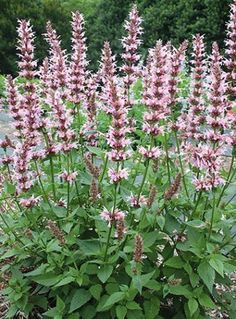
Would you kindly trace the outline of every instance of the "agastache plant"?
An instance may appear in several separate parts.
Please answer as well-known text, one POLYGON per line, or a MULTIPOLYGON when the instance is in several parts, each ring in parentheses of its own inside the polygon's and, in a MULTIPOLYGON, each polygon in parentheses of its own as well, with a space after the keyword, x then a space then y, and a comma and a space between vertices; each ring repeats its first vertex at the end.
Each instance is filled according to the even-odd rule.
POLYGON ((41 318, 154 319, 174 318, 200 319, 207 318, 220 309, 226 315, 235 313, 235 297, 228 292, 235 267, 235 192, 236 170, 235 165, 236 145, 235 132, 236 118, 234 102, 235 78, 235 1, 232 6, 228 31, 226 58, 219 53, 223 50, 214 42, 209 57, 205 48, 203 35, 194 35, 192 44, 185 41, 177 48, 158 39, 154 47, 149 49, 147 57, 140 55, 142 27, 137 7, 133 6, 125 24, 125 34, 120 43, 123 50, 120 65, 107 40, 102 49, 100 66, 98 72, 91 72, 87 57, 87 48, 83 17, 78 11, 72 14, 72 46, 71 53, 64 50, 60 37, 49 21, 46 26, 45 39, 49 46, 48 54, 41 63, 36 63, 33 28, 28 20, 20 20, 18 30, 18 77, 6 76, 6 104, 12 119, 12 134, 0 140, 0 261, 2 293, 9 308, 7 318, 41 318), (189 62, 187 48, 191 55, 189 62))

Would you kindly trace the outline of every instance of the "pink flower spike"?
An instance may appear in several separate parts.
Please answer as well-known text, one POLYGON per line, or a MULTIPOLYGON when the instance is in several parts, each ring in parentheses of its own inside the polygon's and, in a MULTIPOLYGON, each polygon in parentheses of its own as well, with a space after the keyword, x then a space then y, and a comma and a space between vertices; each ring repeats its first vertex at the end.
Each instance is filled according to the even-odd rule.
POLYGON ((147 199, 146 197, 142 195, 138 198, 138 197, 132 194, 128 199, 130 203, 131 208, 132 207, 139 208, 139 207, 147 204, 147 199))
POLYGON ((123 61, 124 59, 124 64, 121 69, 125 74, 124 81, 126 101, 125 102, 126 107, 132 106, 132 102, 130 99, 130 87, 137 79, 141 72, 138 64, 140 57, 137 53, 139 45, 140 47, 141 42, 139 38, 142 32, 141 24, 142 20, 139 16, 138 11, 136 5, 134 5, 129 15, 128 21, 125 22, 125 28, 128 32, 127 36, 122 39, 122 43, 124 51, 122 55, 123 61))
POLYGON ((22 207, 27 208, 31 208, 38 205, 40 201, 40 197, 34 197, 34 196, 33 194, 30 198, 20 199, 19 203, 22 207))
POLYGON ((65 181, 70 183, 70 184, 74 183, 72 182, 75 181, 76 178, 78 173, 76 172, 72 172, 70 173, 66 171, 65 171, 58 176, 63 179, 65 181))
POLYGON ((72 23, 71 21, 72 28, 72 52, 71 61, 69 67, 69 78, 68 85, 70 93, 69 96, 70 101, 74 103, 80 103, 84 96, 86 76, 87 75, 86 68, 88 63, 86 60, 86 53, 87 49, 85 41, 86 39, 84 35, 84 19, 82 15, 79 11, 74 12, 76 13, 72 13, 72 23))
POLYGON ((110 178, 111 183, 117 183, 121 181, 123 179, 128 179, 129 173, 127 169, 128 168, 124 168, 117 171, 114 169, 110 168, 108 171, 108 175, 110 178))
POLYGON ((139 146, 139 150, 138 148, 140 154, 144 156, 146 158, 152 159, 156 159, 160 158, 161 154, 162 156, 162 151, 157 147, 153 147, 149 150, 145 148, 142 145, 140 148, 139 146))
POLYGON ((104 209, 100 214, 101 218, 106 221, 107 221, 110 228, 112 224, 113 224, 120 221, 124 221, 125 217, 125 212, 121 211, 118 209, 113 209, 110 211, 108 211, 105 207, 104 209))

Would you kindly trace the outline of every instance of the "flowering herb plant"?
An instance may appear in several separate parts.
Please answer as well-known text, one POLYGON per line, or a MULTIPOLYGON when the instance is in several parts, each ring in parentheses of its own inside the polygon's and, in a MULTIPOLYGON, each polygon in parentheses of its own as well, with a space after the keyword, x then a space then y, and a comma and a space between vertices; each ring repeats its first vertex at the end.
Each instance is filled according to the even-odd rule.
POLYGON ((108 41, 104 44, 99 71, 95 74, 88 71, 83 17, 78 11, 72 14, 72 52, 69 56, 62 48, 60 38, 48 22, 45 37, 49 45, 48 56, 39 67, 34 57, 34 34, 29 21, 20 20, 18 29, 19 75, 21 82, 8 76, 6 83, 7 104, 14 123, 14 139, 7 137, 0 142, 4 153, 1 159, 0 177, 1 187, 0 203, 1 251, 1 269, 4 294, 10 305, 6 318, 12 318, 20 312, 29 318, 115 318, 144 318, 148 319, 163 318, 208 318, 209 310, 221 307, 234 318, 236 313, 235 298, 232 294, 220 295, 216 286, 230 284, 230 275, 235 269, 235 190, 235 161, 236 149, 234 100, 236 96, 235 76, 236 40, 236 2, 231 7, 230 21, 228 25, 227 58, 223 58, 215 42, 210 57, 205 52, 203 35, 194 35, 190 61, 184 56, 189 45, 185 40, 178 49, 160 41, 150 50, 145 64, 138 53, 142 30, 137 8, 133 7, 125 24, 126 36, 122 39, 123 63, 119 69, 108 41))

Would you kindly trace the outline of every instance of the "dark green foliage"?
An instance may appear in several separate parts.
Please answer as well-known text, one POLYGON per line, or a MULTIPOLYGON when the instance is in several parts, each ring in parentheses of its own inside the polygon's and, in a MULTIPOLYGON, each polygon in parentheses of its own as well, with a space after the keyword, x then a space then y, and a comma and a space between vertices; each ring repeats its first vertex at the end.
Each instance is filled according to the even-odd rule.
MULTIPOLYGON (((89 67, 95 70, 98 66, 98 61, 100 57, 101 49, 105 40, 110 41, 112 49, 118 54, 118 63, 120 62, 121 44, 120 40, 124 32, 123 21, 127 16, 131 6, 136 1, 130 0, 36 0, 35 1, 25 0, 11 1, 1 0, 0 25, 0 73, 11 73, 15 74, 16 70, 15 58, 16 54, 15 45, 17 19, 22 18, 31 19, 37 38, 37 57, 40 61, 45 54, 46 44, 41 34, 45 32, 45 24, 47 20, 51 20, 54 26, 62 37, 64 47, 70 51, 70 26, 69 19, 71 11, 79 10, 85 15, 86 25, 86 36, 89 44, 88 53, 88 59, 92 62, 89 67)), ((208 50, 211 42, 217 40, 223 49, 225 34, 225 24, 228 19, 229 6, 232 0, 136 0, 140 13, 144 20, 143 49, 143 56, 145 56, 147 48, 153 46, 157 39, 161 39, 165 42, 171 40, 176 46, 185 39, 191 40, 192 34, 199 33, 205 34, 208 50)))
POLYGON ((166 42, 170 40, 176 45, 183 41, 185 38, 191 40, 192 34, 200 33, 206 35, 206 42, 210 45, 211 42, 217 40, 220 45, 222 45, 225 37, 225 24, 228 18, 229 5, 233 1, 229 0, 179 0, 175 1, 169 0, 159 0, 149 1, 141 0, 139 6, 144 18, 144 38, 148 40, 144 40, 144 46, 147 47, 153 46, 157 38, 161 38, 166 42))
POLYGON ((33 26, 36 37, 36 58, 40 60, 45 56, 47 47, 46 43, 43 39, 42 34, 45 33, 45 25, 47 20, 51 20, 53 24, 60 34, 62 34, 63 43, 69 46, 68 36, 69 28, 70 28, 68 16, 69 16, 68 12, 64 9, 60 0, 34 0, 36 1, 28 0, 19 0, 15 1, 1 0, 0 5, 1 8, 0 15, 0 73, 11 73, 15 74, 17 69, 16 60, 16 47, 17 43, 16 38, 17 34, 16 31, 18 19, 30 19, 33 26))

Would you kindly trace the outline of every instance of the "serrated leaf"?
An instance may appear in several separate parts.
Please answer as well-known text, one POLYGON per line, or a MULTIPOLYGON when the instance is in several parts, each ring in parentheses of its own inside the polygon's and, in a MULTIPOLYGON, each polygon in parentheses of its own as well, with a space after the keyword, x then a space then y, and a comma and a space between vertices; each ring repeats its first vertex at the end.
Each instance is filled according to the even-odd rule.
POLYGON ((119 306, 116 306, 116 313, 117 319, 124 319, 126 317, 127 311, 126 307, 121 305, 117 305, 119 306))
POLYGON ((200 277, 211 293, 212 293, 213 286, 215 278, 215 270, 205 261, 198 266, 197 270, 200 277))
POLYGON ((77 289, 74 293, 74 294, 71 301, 70 306, 69 313, 71 313, 76 310, 78 309, 88 302, 91 298, 91 294, 87 290, 83 289, 77 289))
POLYGON ((48 268, 48 264, 41 264, 40 266, 32 271, 25 273, 24 272, 24 276, 35 276, 43 274, 45 274, 46 269, 48 268))
POLYGON ((53 273, 46 273, 48 274, 39 275, 32 278, 32 280, 44 286, 49 287, 54 285, 60 281, 62 277, 61 275, 56 275, 53 273))
POLYGON ((159 291, 161 288, 161 284, 155 280, 150 280, 149 282, 144 285, 144 287, 148 288, 155 291, 159 291))
POLYGON ((92 286, 91 287, 89 290, 92 296, 97 300, 99 300, 103 289, 101 285, 99 284, 92 286))
POLYGON ((103 154, 103 153, 102 149, 97 147, 87 146, 88 150, 92 153, 101 157, 103 154))
POLYGON ((59 281, 54 287, 58 287, 66 285, 74 281, 75 280, 74 277, 70 276, 66 277, 59 281))
POLYGON ((81 250, 85 256, 97 255, 100 250, 100 244, 98 240, 90 239, 92 240, 88 239, 90 240, 79 240, 78 242, 81 250))
POLYGON ((204 221, 198 220, 194 220, 190 221, 186 223, 187 225, 192 227, 195 228, 202 228, 206 227, 206 223, 202 222, 204 221))
POLYGON ((163 230, 165 225, 165 217, 161 215, 158 215, 156 218, 157 223, 159 226, 161 230, 163 230))
POLYGON ((103 265, 98 271, 97 275, 101 282, 104 283, 106 282, 111 275, 113 270, 113 266, 109 265, 103 265))
POLYGON ((56 307, 59 313, 62 313, 65 308, 65 304, 62 299, 58 296, 57 297, 56 307))
POLYGON ((218 256, 214 256, 210 259, 209 264, 210 264, 212 268, 214 268, 216 272, 218 272, 223 278, 224 276, 224 265, 222 261, 218 258, 216 257, 218 256))
POLYGON ((143 235, 143 239, 144 247, 147 248, 151 247, 155 242, 159 236, 158 232, 151 232, 147 233, 144 233, 143 235))
POLYGON ((138 303, 137 303, 134 301, 128 301, 126 305, 127 309, 134 310, 140 310, 141 308, 138 303))
POLYGON ((216 307, 213 301, 212 300, 207 294, 203 293, 202 293, 198 299, 199 303, 204 307, 208 308, 213 309, 216 307))
MULTIPOLYGON (((95 317, 96 315, 96 308, 92 305, 85 305, 87 306, 83 307, 82 312, 81 310, 82 318, 88 319, 91 319, 95 317)), ((75 319, 76 319, 79 317, 77 316, 75 319)))
POLYGON ((145 301, 144 303, 145 319, 155 319, 159 312, 160 306, 160 302, 158 298, 156 297, 154 297, 150 299, 152 300, 145 301))
POLYGON ((197 311, 198 307, 198 302, 193 298, 192 298, 188 300, 188 307, 190 312, 190 316, 194 316, 192 315, 197 311))
POLYGON ((175 286, 169 286, 169 292, 172 294, 181 296, 181 295, 186 297, 187 298, 191 298, 192 296, 191 290, 190 292, 186 286, 177 285, 173 285, 175 286))
POLYGON ((123 292, 116 292, 114 293, 110 296, 109 297, 105 303, 103 307, 104 309, 108 309, 118 302, 124 299, 125 295, 125 293, 123 292))
POLYGON ((173 268, 179 269, 183 268, 184 264, 183 260, 178 256, 173 256, 175 257, 172 257, 165 262, 165 265, 173 268))
POLYGON ((141 295, 142 293, 142 287, 146 285, 150 280, 154 274, 156 272, 154 271, 148 274, 142 275, 135 275, 132 280, 132 282, 134 286, 139 292, 141 295))

